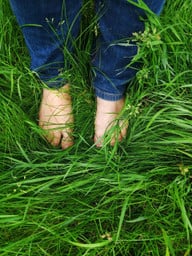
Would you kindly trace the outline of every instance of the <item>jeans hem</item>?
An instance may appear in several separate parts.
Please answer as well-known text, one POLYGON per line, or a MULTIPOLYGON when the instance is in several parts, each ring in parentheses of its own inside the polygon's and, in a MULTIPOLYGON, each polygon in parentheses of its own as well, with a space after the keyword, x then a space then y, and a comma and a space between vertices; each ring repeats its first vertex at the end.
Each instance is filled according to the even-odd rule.
POLYGON ((95 88, 95 95, 100 98, 104 100, 111 101, 117 101, 123 98, 124 96, 124 94, 113 94, 102 91, 99 89, 95 88))
POLYGON ((37 79, 38 79, 44 84, 48 87, 51 88, 59 89, 60 88, 66 84, 67 84, 67 80, 66 80, 62 78, 53 79, 51 80, 52 79, 49 80, 46 78, 39 76, 36 72, 37 79))

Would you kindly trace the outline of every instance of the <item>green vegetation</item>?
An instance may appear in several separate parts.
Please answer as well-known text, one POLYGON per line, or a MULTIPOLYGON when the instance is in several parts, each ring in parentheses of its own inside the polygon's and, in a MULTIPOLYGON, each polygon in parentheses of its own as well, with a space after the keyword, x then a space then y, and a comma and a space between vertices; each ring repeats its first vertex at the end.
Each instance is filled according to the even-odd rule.
POLYGON ((73 76, 69 76, 73 85, 74 110, 76 122, 75 131, 75 146, 65 151, 49 146, 43 138, 37 123, 37 116, 41 92, 41 87, 29 70, 29 57, 21 33, 6 1, 0 2, 0 117, 0 256, 29 255, 36 256, 40 255, 119 256, 133 256, 162 255, 189 256, 192 252, 192 196, 191 189, 192 173, 192 82, 192 7, 191 0, 179 1, 168 1, 160 18, 152 17, 146 25, 146 33, 133 35, 139 46, 137 59, 143 63, 143 67, 128 89, 125 117, 129 119, 130 125, 127 137, 122 143, 112 148, 107 145, 101 149, 94 148, 92 141, 95 103, 92 89, 88 86, 89 76, 87 69, 87 57, 91 41, 79 40, 83 48, 78 54, 79 63, 74 60, 73 76))

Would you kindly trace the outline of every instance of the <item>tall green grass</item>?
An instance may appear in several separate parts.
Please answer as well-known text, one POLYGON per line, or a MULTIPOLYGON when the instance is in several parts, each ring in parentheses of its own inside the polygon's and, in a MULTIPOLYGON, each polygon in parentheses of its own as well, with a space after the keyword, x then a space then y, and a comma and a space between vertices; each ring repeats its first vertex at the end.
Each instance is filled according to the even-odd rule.
POLYGON ((168 1, 160 18, 152 17, 146 25, 146 33, 134 35, 133 40, 137 41, 139 49, 137 60, 142 62, 142 68, 128 88, 126 108, 123 114, 130 122, 127 138, 120 144, 111 149, 108 145, 99 150, 92 145, 95 103, 92 89, 88 86, 89 76, 87 65, 91 42, 79 37, 79 43, 84 46, 78 52, 79 66, 74 58, 73 77, 70 78, 73 85, 72 94, 74 99, 75 127, 75 146, 65 151, 50 147, 43 138, 37 124, 37 116, 41 93, 41 87, 29 70, 29 58, 21 33, 11 12, 7 1, 0 1, 0 84, 1 88, 0 95, 0 168, 0 255, 59 255, 86 255, 90 256, 151 255, 179 255, 187 256, 191 255, 192 229, 191 171, 192 165, 192 62, 192 22, 191 13, 192 9, 191 0, 179 1, 168 1))

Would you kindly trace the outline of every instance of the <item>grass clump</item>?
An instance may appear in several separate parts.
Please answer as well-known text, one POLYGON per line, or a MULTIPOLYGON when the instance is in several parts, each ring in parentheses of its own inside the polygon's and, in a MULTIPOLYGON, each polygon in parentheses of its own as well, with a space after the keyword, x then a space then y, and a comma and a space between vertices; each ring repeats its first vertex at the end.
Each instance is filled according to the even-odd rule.
MULTIPOLYGON (((142 68, 128 88, 125 118, 129 119, 130 125, 127 137, 122 143, 112 148, 107 146, 102 149, 96 149, 92 144, 94 111, 95 105, 92 90, 87 87, 88 74, 85 70, 88 55, 81 58, 85 62, 77 69, 74 62, 73 94, 76 123, 75 132, 76 142, 73 147, 65 151, 50 147, 43 139, 37 124, 37 114, 41 91, 41 87, 28 69, 29 58, 20 32, 6 0, 0 3, 0 20, 1 28, 0 45, 1 49, 0 78, 1 91, 0 96, 1 107, 0 112, 0 165, 1 169, 0 188, 0 255, 90 255, 118 255, 170 255, 187 256, 191 254, 192 214, 191 187, 192 147, 192 104, 191 83, 192 79, 191 36, 191 1, 187 0, 184 3, 180 1, 168 2, 160 18, 151 18, 144 33, 133 35, 139 47, 138 61, 142 62, 142 68)), ((90 46, 89 41, 80 54, 88 53, 90 46)))

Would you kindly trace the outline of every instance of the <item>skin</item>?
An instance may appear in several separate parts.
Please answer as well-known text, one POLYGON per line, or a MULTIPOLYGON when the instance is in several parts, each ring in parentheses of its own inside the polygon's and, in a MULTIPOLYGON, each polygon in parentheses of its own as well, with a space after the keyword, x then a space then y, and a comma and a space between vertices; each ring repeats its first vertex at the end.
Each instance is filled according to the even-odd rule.
POLYGON ((73 127, 74 119, 72 112, 72 102, 70 94, 70 88, 69 83, 58 90, 53 90, 44 88, 43 91, 41 103, 39 113, 39 126, 45 131, 44 135, 48 142, 54 146, 61 146, 62 149, 66 149, 70 147, 74 144, 72 135, 73 131, 73 127))
MULTIPOLYGON (((73 128, 74 118, 72 112, 72 100, 70 94, 70 88, 69 84, 67 84, 58 90, 48 89, 44 88, 39 112, 39 125, 44 131, 44 135, 47 140, 51 145, 55 146, 59 146, 63 149, 66 149, 70 147, 74 144, 72 133, 73 133, 73 128)), ((110 143, 113 147, 116 141, 120 141, 126 136, 128 124, 122 121, 117 121, 118 116, 122 110, 125 102, 124 98, 117 101, 107 101, 97 97, 97 108, 95 120, 95 129, 94 142, 97 147, 102 147, 104 143, 104 139, 108 131, 112 129, 113 127, 118 125, 118 133, 112 132, 110 139, 110 143)))
POLYGON ((102 147, 108 132, 110 135, 110 142, 111 146, 115 146, 113 145, 118 141, 122 141, 122 139, 126 136, 128 125, 128 123, 123 120, 118 120, 119 116, 123 109, 125 103, 125 99, 123 98, 117 101, 108 101, 97 97, 97 108, 95 120, 95 132, 94 141, 96 146, 98 147, 102 147))

